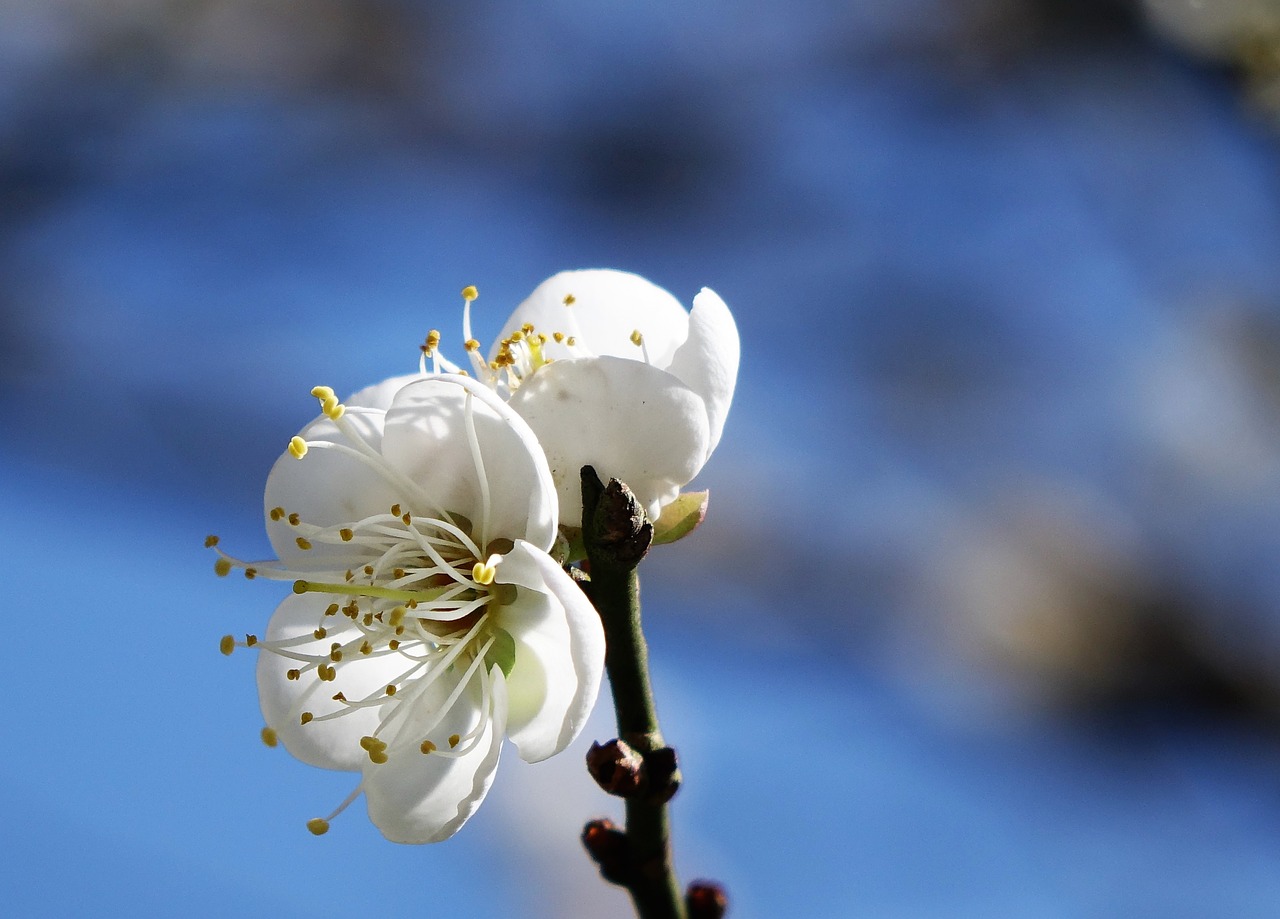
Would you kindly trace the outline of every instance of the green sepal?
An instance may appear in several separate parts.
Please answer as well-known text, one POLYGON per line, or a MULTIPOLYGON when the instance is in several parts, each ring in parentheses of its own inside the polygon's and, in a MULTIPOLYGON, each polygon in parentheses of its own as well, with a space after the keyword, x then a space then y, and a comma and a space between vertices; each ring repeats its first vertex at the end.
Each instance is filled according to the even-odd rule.
POLYGON ((709 491, 682 493, 673 501, 662 508, 660 515, 654 523, 653 545, 672 543, 686 536, 699 526, 705 518, 709 499, 709 491))
POLYGON ((485 663, 490 669, 496 664, 502 671, 505 677, 509 677, 514 666, 516 655, 516 647, 514 639, 506 630, 494 628, 490 633, 494 642, 485 654, 485 663))

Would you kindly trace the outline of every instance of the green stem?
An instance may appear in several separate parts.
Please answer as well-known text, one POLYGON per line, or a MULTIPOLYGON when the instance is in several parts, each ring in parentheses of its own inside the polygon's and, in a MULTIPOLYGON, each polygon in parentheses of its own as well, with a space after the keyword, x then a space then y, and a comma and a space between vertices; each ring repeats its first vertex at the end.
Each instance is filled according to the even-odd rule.
MULTIPOLYGON (((620 738, 643 756, 663 747, 649 674, 647 646, 641 626, 638 574, 634 568, 623 570, 593 567, 589 595, 601 616, 606 638, 606 669, 611 687, 620 738)), ((640 919, 685 919, 685 905, 671 859, 669 810, 667 803, 655 803, 632 797, 626 801, 626 831, 630 866, 625 883, 640 919)))

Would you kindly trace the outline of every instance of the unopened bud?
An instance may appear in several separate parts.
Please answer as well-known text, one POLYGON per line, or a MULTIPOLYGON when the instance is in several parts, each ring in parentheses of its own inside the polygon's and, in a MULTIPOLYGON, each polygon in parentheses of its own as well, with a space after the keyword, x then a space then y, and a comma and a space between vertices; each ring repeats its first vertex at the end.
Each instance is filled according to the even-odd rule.
POLYGON ((678 764, 676 751, 669 747, 662 747, 645 754, 644 761, 646 784, 645 801, 650 804, 664 804, 669 801, 679 789, 682 779, 678 764))
POLYGON ((583 503, 583 535, 588 555, 592 562, 623 570, 634 569, 647 552, 653 540, 653 526, 631 490, 619 480, 613 478, 604 486, 592 466, 583 466, 581 472, 583 503))
POLYGON ((641 789, 645 780, 645 762, 637 752, 623 741, 615 739, 604 745, 593 743, 586 757, 588 771, 603 790, 610 794, 626 798, 635 796, 641 789))
POLYGON ((609 818, 598 818, 586 823, 581 838, 586 849, 599 868, 603 878, 612 883, 623 885, 627 884, 627 868, 629 860, 629 843, 625 834, 609 818))
POLYGON ((721 919, 726 914, 728 904, 726 892, 722 886, 716 882, 708 880, 696 880, 687 887, 686 902, 688 919, 721 919))

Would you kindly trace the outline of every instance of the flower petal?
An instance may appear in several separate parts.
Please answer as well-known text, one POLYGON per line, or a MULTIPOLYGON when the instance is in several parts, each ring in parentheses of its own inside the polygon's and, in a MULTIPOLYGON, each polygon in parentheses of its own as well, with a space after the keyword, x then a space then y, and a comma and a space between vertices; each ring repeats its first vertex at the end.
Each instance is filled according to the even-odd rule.
POLYGON ((534 433, 495 393, 473 379, 456 375, 426 376, 400 389, 387 416, 382 452, 387 461, 416 482, 436 506, 416 509, 420 513, 438 513, 442 510, 467 516, 482 540, 525 538, 545 549, 554 543, 558 510, 551 475, 534 433), (469 439, 465 418, 467 393, 472 395, 471 412, 484 479, 481 483, 475 454, 469 439), (484 533, 483 495, 486 488, 489 496, 488 526, 484 533))
POLYGON ((736 324, 728 308, 720 297, 708 288, 704 288, 694 299, 687 340, 681 345, 667 369, 701 397, 706 404, 709 432, 708 457, 719 442, 734 393, 740 356, 740 342, 736 324))
POLYGON ((401 729, 412 743, 395 751, 385 764, 376 765, 366 761, 363 784, 370 818, 389 841, 418 845, 443 840, 457 831, 481 804, 496 771, 507 718, 506 688, 501 671, 495 666, 489 673, 492 691, 489 712, 481 712, 478 677, 453 707, 436 732, 466 736, 484 717, 487 722, 474 746, 461 756, 449 756, 445 745, 440 753, 421 754, 413 734, 415 727, 433 714, 433 705, 440 705, 451 688, 441 679, 414 705, 421 713, 410 716, 401 729))
POLYGON ((654 518, 664 502, 674 499, 680 487, 692 479, 706 460, 708 439, 707 414, 704 402, 675 376, 640 362, 612 357, 558 361, 539 370, 514 393, 509 403, 529 424, 545 452, 558 493, 564 523, 572 526, 580 522, 581 495, 580 469, 591 464, 602 479, 617 478, 626 483, 654 518))
POLYGON ((508 736, 526 762, 539 762, 561 751, 577 737, 596 702, 603 671, 605 643, 601 620, 581 589, 552 558, 521 540, 499 563, 496 581, 520 587, 516 602, 499 609, 494 623, 512 635, 516 644, 515 664, 507 679, 509 706, 508 736))
POLYGON ((423 378, 420 373, 413 373, 390 378, 379 383, 363 388, 342 401, 350 408, 360 407, 378 409, 384 412, 390 408, 395 394, 407 384, 423 378))
MULTIPOLYGON (((354 709, 337 719, 300 724, 301 713, 308 710, 315 718, 347 708, 331 698, 339 690, 352 702, 378 693, 404 670, 405 659, 399 656, 360 658, 339 665, 336 681, 320 682, 314 669, 301 674, 298 680, 287 680, 286 672, 303 664, 263 650, 258 659, 257 676, 260 703, 266 724, 275 730, 288 751, 299 760, 318 767, 355 771, 368 762, 368 755, 359 747, 359 739, 376 729, 382 709, 376 706, 354 709)), ((333 642, 344 643, 361 635, 353 622, 343 615, 325 617, 322 612, 333 598, 314 594, 291 595, 280 604, 268 625, 265 641, 281 641, 308 636, 322 623, 328 635, 322 640, 312 639, 289 649, 304 654, 327 654, 333 642)))
MULTIPOLYGON (((332 550, 320 546, 313 552, 301 553, 294 542, 298 534, 285 520, 273 521, 269 512, 281 506, 289 513, 296 513, 307 523, 323 526, 337 525, 361 519, 374 513, 385 512, 394 503, 405 498, 368 464, 340 450, 315 448, 298 460, 286 451, 276 461, 269 473, 264 493, 264 511, 268 536, 278 557, 287 564, 314 565, 332 550)), ((350 425, 376 451, 381 443, 384 413, 374 409, 350 409, 344 416, 343 422, 350 425)), ((328 417, 320 416, 305 427, 299 434, 305 441, 352 445, 328 417)))
POLYGON ((588 269, 562 272, 542 282, 508 319, 498 339, 505 338, 528 322, 548 336, 557 331, 576 338, 576 348, 571 350, 550 340, 546 352, 553 360, 604 354, 638 361, 643 353, 629 340, 632 332, 638 330, 643 333, 651 362, 658 367, 665 367, 688 334, 688 313, 670 293, 638 275, 611 269, 588 269), (564 301, 568 294, 574 298, 567 307, 564 301))

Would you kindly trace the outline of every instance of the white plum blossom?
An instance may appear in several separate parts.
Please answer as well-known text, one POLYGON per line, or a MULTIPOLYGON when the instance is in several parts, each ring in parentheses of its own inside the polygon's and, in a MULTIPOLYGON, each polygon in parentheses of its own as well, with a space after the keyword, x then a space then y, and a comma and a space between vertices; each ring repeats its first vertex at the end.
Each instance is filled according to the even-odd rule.
POLYGON ((597 269, 561 272, 541 283, 507 320, 486 361, 470 332, 470 304, 476 289, 465 290, 464 334, 474 374, 509 399, 509 404, 530 426, 544 449, 557 488, 564 523, 575 526, 581 502, 579 471, 591 464, 602 477, 624 480, 653 518, 699 472, 719 442, 735 388, 740 346, 736 325, 722 298, 706 287, 695 297, 689 313, 671 294, 637 275, 615 270, 597 269))
POLYGON ((311 765, 362 773, 355 791, 332 814, 307 824, 317 835, 362 792, 371 818, 388 840, 423 844, 447 838, 459 829, 483 800, 494 775, 503 738, 510 738, 525 761, 536 762, 559 752, 577 736, 595 701, 603 671, 604 641, 598 614, 550 552, 557 537, 557 498, 549 469, 531 429, 494 392, 472 379, 453 374, 398 378, 362 391, 342 405, 327 386, 313 390, 324 412, 295 437, 268 477, 264 496, 268 535, 279 560, 248 563, 219 552, 218 571, 294 581, 294 591, 277 609, 263 637, 223 638, 225 654, 238 645, 258 648, 258 684, 267 744, 282 742, 292 755, 311 765))

